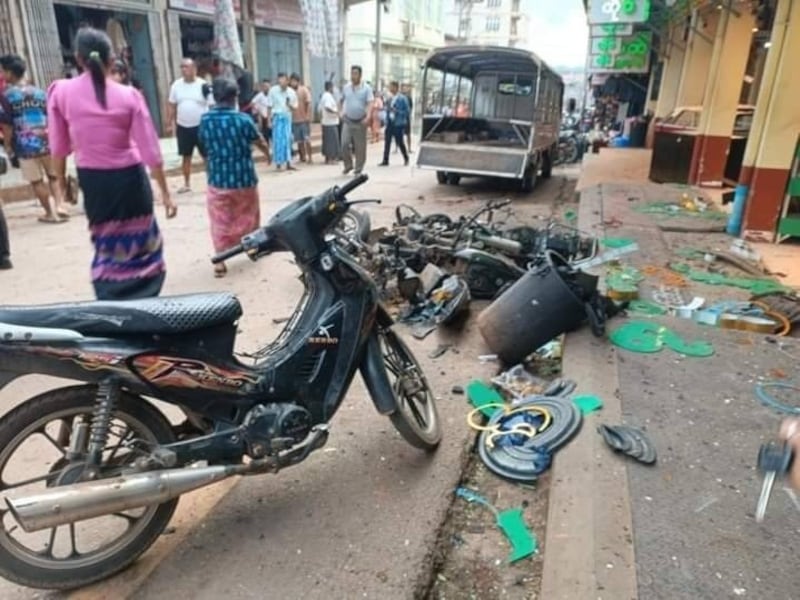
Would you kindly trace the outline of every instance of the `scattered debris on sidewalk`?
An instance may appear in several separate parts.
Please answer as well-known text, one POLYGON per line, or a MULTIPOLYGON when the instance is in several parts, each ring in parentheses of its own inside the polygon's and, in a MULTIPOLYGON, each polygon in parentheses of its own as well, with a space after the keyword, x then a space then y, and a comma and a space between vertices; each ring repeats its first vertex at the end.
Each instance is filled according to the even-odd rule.
POLYGON ((508 558, 508 563, 513 563, 537 552, 538 548, 538 542, 535 536, 528 530, 523 517, 523 509, 519 508, 500 511, 487 500, 474 491, 460 486, 456 491, 457 496, 469 502, 484 506, 492 512, 496 520, 497 526, 502 532, 511 546, 511 551, 508 558))
POLYGON ((702 340, 688 342, 667 327, 654 322, 632 320, 625 323, 611 333, 609 338, 616 346, 630 351, 642 353, 652 353, 661 351, 665 346, 680 354, 693 357, 708 357, 714 355, 714 349, 712 343, 702 340))
POLYGON ((598 432, 600 433, 607 445, 615 451, 620 452, 631 457, 644 464, 653 465, 656 461, 656 450, 650 439, 644 431, 635 427, 624 425, 616 425, 614 426, 603 424, 598 427, 598 432))
POLYGON ((800 386, 782 382, 761 382, 756 385, 755 389, 756 395, 762 404, 782 414, 796 415, 800 415, 800 386), (794 397, 790 400, 786 400, 777 398, 775 392, 770 390, 793 391, 794 397))

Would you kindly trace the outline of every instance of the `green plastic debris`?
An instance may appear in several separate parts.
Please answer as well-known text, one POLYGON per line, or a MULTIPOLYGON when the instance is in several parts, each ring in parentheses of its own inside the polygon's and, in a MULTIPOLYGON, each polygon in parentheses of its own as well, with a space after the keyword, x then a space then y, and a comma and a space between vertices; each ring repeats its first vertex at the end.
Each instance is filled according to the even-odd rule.
POLYGON ((661 305, 656 303, 640 299, 630 300, 627 310, 630 312, 650 316, 659 316, 667 313, 667 309, 661 305))
POLYGON ((683 263, 674 263, 669 265, 672 270, 685 276, 690 280, 711 285, 724 285, 744 289, 749 291, 756 295, 770 293, 791 291, 790 289, 773 280, 765 278, 739 277, 731 277, 718 273, 714 273, 693 269, 690 265, 683 263))
POLYGON ((627 299, 638 294, 638 285, 644 278, 642 274, 635 268, 627 265, 609 267, 606 277, 606 284, 611 296, 617 299, 627 299), (625 298, 618 298, 623 295, 625 298))
POLYGON ((604 246, 608 248, 620 248, 634 244, 637 241, 631 238, 619 237, 605 237, 599 242, 604 246))
POLYGON ((705 253, 699 250, 691 248, 680 248, 673 250, 674 254, 682 258, 693 260, 699 260, 704 258, 705 253))
POLYGON ((728 215, 723 212, 715 210, 700 210, 694 211, 686 209, 676 202, 654 202, 635 206, 634 210, 641 213, 657 215, 669 217, 691 217, 718 220, 727 219, 728 215))
POLYGON ((585 415, 599 410, 603 407, 603 403, 601 399, 594 395, 583 395, 572 398, 572 402, 580 409, 582 414, 585 415))
POLYGON ((479 380, 473 380, 467 385, 466 390, 467 398, 474 408, 480 409, 482 414, 488 418, 492 416, 497 408, 490 405, 505 404, 505 400, 501 394, 494 388, 479 380))
POLYGON ((521 508, 499 511, 484 498, 472 490, 460 486, 456 491, 456 495, 468 501, 482 505, 494 513, 497 525, 511 545, 511 551, 508 560, 512 563, 536 553, 538 549, 538 542, 536 538, 526 527, 521 508))
POLYGON ((708 357, 714 355, 714 349, 712 343, 700 340, 688 342, 666 327, 653 322, 635 321, 629 321, 609 334, 609 339, 617 346, 634 352, 645 353, 652 353, 661 351, 665 346, 681 354, 694 357, 708 357))
POLYGON ((572 210, 566 210, 563 216, 566 222, 573 222, 577 220, 578 216, 576 212, 572 210))

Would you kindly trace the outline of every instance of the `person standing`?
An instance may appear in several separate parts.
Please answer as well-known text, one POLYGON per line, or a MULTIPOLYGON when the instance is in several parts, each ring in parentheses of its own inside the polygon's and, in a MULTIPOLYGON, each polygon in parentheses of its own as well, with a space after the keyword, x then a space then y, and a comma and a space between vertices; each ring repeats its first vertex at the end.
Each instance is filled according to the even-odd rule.
POLYGON ((288 79, 285 73, 278 73, 278 85, 272 87, 269 92, 268 123, 272 131, 273 160, 278 171, 285 164, 287 171, 297 170, 291 165, 292 134, 292 111, 297 105, 297 97, 293 89, 288 86, 288 79))
POLYGON ((387 107, 387 120, 384 143, 384 149, 383 160, 378 166, 389 166, 389 157, 392 139, 394 139, 396 144, 403 156, 406 167, 409 163, 409 156, 405 145, 404 138, 406 131, 406 126, 409 120, 409 109, 408 100, 405 95, 399 92, 399 83, 393 80, 390 84, 391 98, 387 107))
POLYGON ((367 133, 368 122, 371 115, 374 98, 373 92, 370 86, 362 82, 362 68, 355 64, 351 69, 351 81, 342 89, 342 100, 340 108, 343 120, 341 145, 344 164, 343 174, 347 174, 353 170, 353 154, 355 154, 355 175, 361 175, 366 161, 367 133))
POLYGON ((182 60, 181 67, 182 77, 173 82, 170 89, 168 104, 168 120, 170 131, 176 135, 179 154, 182 158, 182 171, 185 185, 179 189, 177 193, 186 193, 191 191, 190 184, 190 179, 192 168, 192 158, 196 147, 202 157, 205 151, 198 142, 198 129, 201 117, 209 108, 208 90, 203 80, 197 77, 196 65, 192 59, 187 58, 182 60))
POLYGON ((5 149, 12 164, 19 167, 23 177, 32 187, 45 213, 38 221, 45 223, 59 223, 69 218, 69 214, 62 204, 62 196, 56 185, 56 175, 53 168, 48 140, 47 103, 46 91, 25 82, 26 62, 18 55, 7 55, 0 58, 0 63, 6 84, 3 94, 3 106, 0 110, 0 123, 2 127, 5 149), (51 194, 55 206, 51 206, 51 194))
POLYGON ((328 80, 325 84, 325 90, 321 98, 319 108, 321 116, 322 134, 322 153, 325 159, 325 164, 333 164, 338 161, 341 153, 340 148, 339 130, 340 120, 336 99, 333 94, 333 82, 328 80))
POLYGON ((295 91, 297 98, 297 105, 292 111, 292 127, 293 137, 298 146, 298 151, 301 162, 305 162, 312 163, 312 157, 310 135, 310 125, 312 109, 312 97, 311 92, 308 87, 303 84, 298 74, 293 73, 290 78, 290 86, 295 91))
POLYGON ((171 200, 165 177, 158 136, 142 95, 134 87, 121 85, 108 76, 113 59, 110 39, 103 31, 85 27, 79 30, 75 41, 76 59, 84 71, 79 77, 56 81, 50 86, 48 103, 49 137, 56 174, 62 187, 66 184, 66 158, 73 151, 95 253, 91 273, 96 296, 100 300, 124 300, 157 296, 162 288, 166 273, 163 255, 163 241, 153 210, 153 193, 144 165, 149 166, 151 176, 158 185, 168 220, 176 216, 177 208, 171 200))
MULTIPOLYGON (((216 78, 212 84, 215 107, 201 117, 199 137, 207 151, 207 203, 212 241, 216 252, 220 252, 240 243, 242 237, 258 228, 260 224, 260 213, 256 174, 251 147, 254 143, 268 156, 270 150, 250 116, 237 110, 239 87, 232 78, 216 78)), ((228 270, 224 263, 215 264, 214 273, 216 277, 224 277, 228 270)))
MULTIPOLYGON (((13 268, 10 258, 10 247, 8 230, 2 204, 2 200, 0 200, 0 270, 8 270, 13 268)), ((7 105, 4 99, 4 93, 6 85, 5 77, 0 69, 0 112, 6 110, 7 105)), ((7 156, 0 152, 0 175, 5 174, 10 167, 7 156)))
POLYGON ((407 99, 409 108, 409 118, 405 129, 405 133, 407 140, 407 149, 409 154, 413 153, 411 137, 411 122, 413 119, 413 105, 412 90, 410 85, 403 83, 400 88, 401 92, 407 99))
MULTIPOLYGON (((269 96, 271 85, 270 79, 263 79, 261 83, 259 92, 254 96, 252 104, 254 114, 258 122, 260 131, 268 146, 271 139, 271 130, 268 124, 269 110, 270 103, 269 96)), ((268 156, 268 165, 270 161, 268 156)))

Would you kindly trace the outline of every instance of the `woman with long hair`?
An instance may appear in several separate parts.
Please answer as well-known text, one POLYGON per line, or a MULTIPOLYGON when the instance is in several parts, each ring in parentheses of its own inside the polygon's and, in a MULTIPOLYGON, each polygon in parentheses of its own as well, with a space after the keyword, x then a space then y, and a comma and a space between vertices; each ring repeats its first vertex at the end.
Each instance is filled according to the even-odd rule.
MULTIPOLYGON (((207 152, 207 203, 212 241, 216 252, 220 252, 238 244, 243 236, 257 229, 260 224, 260 214, 256 172, 252 154, 252 144, 256 145, 265 155, 269 156, 269 149, 250 115, 238 110, 238 100, 239 88, 235 80, 221 76, 212 83, 215 106, 201 117, 198 135, 207 152)), ((216 277, 224 277, 228 271, 225 263, 218 263, 214 271, 216 277)))
POLYGON ((158 136, 142 95, 132 87, 120 84, 109 77, 113 59, 110 40, 104 32, 90 28, 81 28, 75 42, 77 61, 84 71, 76 78, 54 82, 49 89, 48 111, 50 144, 58 178, 63 188, 66 184, 66 157, 73 151, 95 253, 90 271, 97 299, 118 300, 158 296, 165 278, 162 237, 153 211, 153 192, 144 166, 149 167, 151 176, 158 186, 168 219, 177 215, 177 207, 171 200, 164 173, 158 136))

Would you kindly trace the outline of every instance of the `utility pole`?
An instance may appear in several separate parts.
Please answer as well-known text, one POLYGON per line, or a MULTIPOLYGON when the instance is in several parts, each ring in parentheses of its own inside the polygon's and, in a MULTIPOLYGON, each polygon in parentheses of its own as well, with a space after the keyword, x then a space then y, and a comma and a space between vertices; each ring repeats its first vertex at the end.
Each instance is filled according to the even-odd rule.
POLYGON ((375 51, 375 80, 373 83, 373 87, 376 92, 380 89, 382 55, 381 48, 382 43, 381 38, 381 24, 383 8, 383 0, 376 0, 376 18, 375 51))

